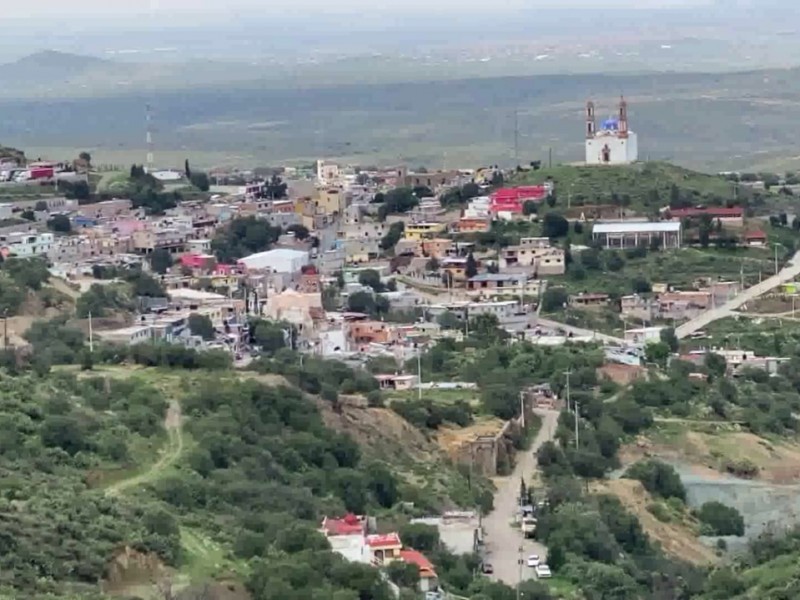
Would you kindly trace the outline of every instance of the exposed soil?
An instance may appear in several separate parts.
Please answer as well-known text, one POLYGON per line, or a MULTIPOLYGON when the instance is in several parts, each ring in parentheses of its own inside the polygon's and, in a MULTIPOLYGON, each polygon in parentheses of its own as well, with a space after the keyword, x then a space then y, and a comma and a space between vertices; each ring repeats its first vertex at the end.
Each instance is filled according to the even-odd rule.
POLYGON ((339 411, 334 410, 330 403, 319 399, 317 403, 326 426, 340 432, 348 433, 368 455, 388 461, 395 461, 399 452, 412 460, 429 462, 441 453, 439 447, 404 419, 389 409, 360 407, 351 405, 342 405, 339 411))
POLYGON ((708 433, 693 431, 686 431, 677 438, 668 442, 660 443, 641 436, 636 443, 626 445, 620 452, 621 462, 626 466, 647 457, 656 457, 666 461, 683 463, 690 469, 707 478, 713 478, 716 474, 721 478, 727 461, 747 460, 758 466, 759 470, 756 480, 779 484, 787 484, 800 482, 800 444, 789 442, 772 442, 748 432, 730 432, 708 433))
POLYGON ((468 427, 460 428, 449 426, 440 427, 437 433, 436 438, 437 443, 448 456, 453 460, 458 460, 460 452, 464 446, 482 436, 487 436, 496 437, 501 431, 504 424, 500 419, 494 418, 488 418, 477 421, 468 427))
POLYGON ((692 530, 682 523, 673 522, 667 523, 658 520, 646 507, 654 500, 639 481, 624 479, 597 481, 591 485, 591 492, 598 494, 607 494, 617 497, 625 507, 637 516, 644 530, 651 539, 659 543, 665 552, 677 558, 697 564, 708 564, 716 562, 717 558, 713 550, 702 543, 695 535, 692 530))

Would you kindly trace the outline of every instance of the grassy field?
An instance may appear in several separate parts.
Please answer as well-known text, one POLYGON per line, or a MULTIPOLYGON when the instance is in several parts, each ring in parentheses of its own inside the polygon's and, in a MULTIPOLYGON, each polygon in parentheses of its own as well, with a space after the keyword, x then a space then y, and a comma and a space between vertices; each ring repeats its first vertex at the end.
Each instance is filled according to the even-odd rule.
POLYGON ((595 167, 558 165, 540 170, 521 173, 515 178, 514 183, 525 184, 540 184, 549 179, 554 180, 561 207, 569 205, 573 207, 602 204, 622 204, 645 214, 649 214, 668 204, 672 186, 677 186, 701 203, 714 199, 725 200, 734 198, 734 185, 718 176, 701 173, 663 162, 646 162, 628 166, 595 167))

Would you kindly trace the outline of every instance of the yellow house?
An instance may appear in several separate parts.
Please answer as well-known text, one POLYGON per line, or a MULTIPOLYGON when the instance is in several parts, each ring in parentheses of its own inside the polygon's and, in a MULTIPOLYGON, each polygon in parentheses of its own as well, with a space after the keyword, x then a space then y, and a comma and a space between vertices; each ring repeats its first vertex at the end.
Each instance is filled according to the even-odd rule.
POLYGON ((343 191, 334 187, 322 188, 317 190, 317 196, 314 201, 316 208, 316 212, 328 215, 341 214, 345 208, 345 195, 343 191))
POLYGON ((424 223, 410 223, 405 226, 404 235, 404 239, 418 241, 427 238, 434 237, 446 231, 446 223, 422 222, 424 223))

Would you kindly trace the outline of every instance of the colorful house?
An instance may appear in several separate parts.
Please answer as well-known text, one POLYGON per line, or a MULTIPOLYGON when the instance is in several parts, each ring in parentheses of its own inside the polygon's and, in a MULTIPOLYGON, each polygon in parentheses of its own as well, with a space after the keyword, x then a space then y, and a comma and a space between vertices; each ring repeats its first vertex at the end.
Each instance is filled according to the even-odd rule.
POLYGON ((400 551, 400 559, 406 563, 416 565, 419 569, 420 580, 419 583, 419 588, 421 592, 426 592, 438 590, 439 586, 438 578, 433 565, 421 552, 411 549, 404 549, 400 551))
POLYGON ((397 533, 391 533, 387 534, 381 534, 369 535, 366 537, 367 545, 371 551, 373 559, 373 564, 382 565, 401 559, 402 543, 397 533))
POLYGON ((491 195, 490 211, 494 214, 501 212, 507 212, 515 214, 522 214, 524 203, 528 201, 540 202, 544 200, 548 193, 547 187, 543 185, 535 186, 523 186, 512 188, 500 188, 491 195))

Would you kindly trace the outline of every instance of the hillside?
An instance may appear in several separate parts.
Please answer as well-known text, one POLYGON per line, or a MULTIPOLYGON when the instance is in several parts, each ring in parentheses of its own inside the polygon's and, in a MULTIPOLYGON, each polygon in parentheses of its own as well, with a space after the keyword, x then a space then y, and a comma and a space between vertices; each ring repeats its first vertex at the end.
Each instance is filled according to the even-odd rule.
MULTIPOLYGON (((566 207, 568 202, 573 208, 588 205, 615 205, 645 213, 651 213, 669 204, 673 188, 677 188, 684 197, 691 198, 695 204, 723 204, 734 199, 734 184, 718 176, 699 172, 664 162, 644 162, 632 165, 601 167, 559 165, 518 174, 512 182, 520 184, 540 184, 549 179, 554 181, 561 206, 566 207)), ((744 198, 750 195, 747 190, 739 190, 739 194, 744 198)))
MULTIPOLYGON (((257 582, 268 576, 276 586, 283 580, 267 574, 298 553, 325 547, 313 531, 325 514, 386 511, 401 498, 458 508, 458 495, 446 493, 462 476, 437 455, 437 449, 409 424, 383 408, 339 412, 314 401, 279 377, 202 374, 128 367, 109 367, 81 373, 70 368, 43 375, 0 376, 0 471, 0 559, 0 597, 41 598, 48 592, 58 598, 93 598, 101 587, 113 596, 156 598, 157 586, 169 580, 176 591, 213 580, 245 582, 255 598, 279 598, 260 591, 257 582), (386 430, 387 436, 354 443, 348 435, 386 430), (414 482, 404 478, 402 465, 417 464, 414 482), (429 486, 418 469, 425 464, 436 478, 429 486), (68 515, 68 528, 59 517, 68 515), (387 452, 375 454, 378 444, 387 452)), ((313 583, 328 589, 357 587, 333 574, 313 583)), ((224 595, 220 598, 251 598, 242 590, 241 595, 224 595)))
POLYGON ((685 73, 550 75, 396 83, 356 83, 349 85, 328 81, 322 64, 305 79, 291 71, 268 82, 264 70, 217 64, 210 75, 203 64, 149 65, 113 63, 99 66, 100 75, 54 80, 38 86, 3 85, 0 90, 4 140, 44 155, 48 149, 59 148, 59 155, 73 155, 90 147, 97 164, 130 164, 144 155, 142 89, 152 90, 147 96, 155 108, 159 156, 188 158, 201 167, 229 161, 241 168, 285 161, 306 162, 321 155, 351 164, 404 164, 446 167, 472 167, 484 164, 514 165, 514 113, 518 112, 520 162, 545 159, 552 150, 554 163, 583 160, 583 112, 586 98, 594 99, 601 115, 612 109, 622 89, 630 103, 631 127, 638 133, 641 159, 666 160, 711 172, 726 170, 798 170, 795 141, 800 135, 800 122, 794 117, 800 92, 796 69, 726 73, 685 73))

